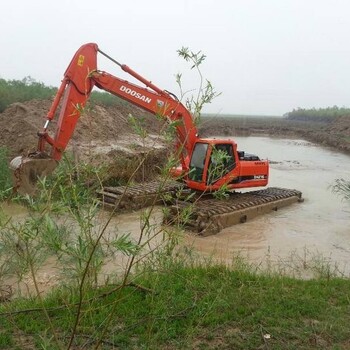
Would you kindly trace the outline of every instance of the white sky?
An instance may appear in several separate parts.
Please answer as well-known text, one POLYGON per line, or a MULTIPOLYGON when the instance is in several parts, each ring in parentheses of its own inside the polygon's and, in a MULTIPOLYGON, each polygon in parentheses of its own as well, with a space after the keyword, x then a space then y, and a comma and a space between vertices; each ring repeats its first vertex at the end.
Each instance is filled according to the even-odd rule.
MULTIPOLYGON (((161 0, 134 0, 130 1, 106 0, 93 1, 43 0, 8 0, 1 3, 0 40, 0 77, 7 79, 21 79, 28 75, 46 84, 58 86, 65 70, 76 50, 84 43, 96 42, 100 48, 120 62, 126 64, 161 88, 178 94, 179 90, 175 82, 175 74, 181 72, 187 77, 184 81, 187 90, 198 87, 198 77, 190 73, 186 65, 177 55, 176 50, 186 45, 193 51, 200 50, 208 56, 201 71, 222 94, 204 111, 217 113, 280 115, 297 107, 350 106, 350 90, 347 84, 350 80, 350 0, 184 0, 169 1, 161 0)), ((101 58, 99 68, 119 77, 126 78, 118 67, 107 64, 105 60, 101 58)))

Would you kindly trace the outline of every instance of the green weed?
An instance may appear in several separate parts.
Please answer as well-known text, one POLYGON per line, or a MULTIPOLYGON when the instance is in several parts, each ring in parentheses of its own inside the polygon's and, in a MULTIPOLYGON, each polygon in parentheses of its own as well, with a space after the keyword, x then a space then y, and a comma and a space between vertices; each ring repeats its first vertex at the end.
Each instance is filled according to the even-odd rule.
POLYGON ((337 179, 336 178, 335 183, 332 187, 332 189, 333 193, 334 193, 341 196, 344 200, 349 201, 350 201, 350 181, 343 179, 337 179))
POLYGON ((3 147, 0 147, 0 200, 3 200, 8 197, 11 193, 12 186, 11 175, 11 171, 10 171, 7 159, 7 149, 3 147))
MULTIPOLYGON (((349 334, 347 325, 350 320, 348 312, 349 303, 348 298, 349 280, 339 279, 303 281, 281 276, 272 277, 254 273, 246 269, 233 269, 218 265, 187 264, 186 257, 182 255, 182 259, 170 260, 155 265, 148 264, 143 267, 143 273, 134 277, 132 284, 117 290, 110 285, 100 289, 86 290, 83 313, 74 342, 74 346, 93 350, 99 342, 104 348, 115 347, 139 349, 146 348, 158 349, 163 348, 232 348, 241 349, 265 347, 276 349, 346 348, 349 334), (111 317, 107 331, 103 331, 106 319, 111 317)), ((27 302, 12 303, 1 308, 2 328, 7 335, 5 343, 16 343, 12 326, 13 321, 22 334, 32 335, 38 340, 45 335, 46 325, 41 316, 42 310, 34 299, 27 302)), ((58 330, 60 340, 65 344, 79 299, 77 292, 68 293, 63 290, 59 290, 45 297, 43 302, 50 315, 53 326, 58 330)))
MULTIPOLYGON (((57 93, 57 87, 47 86, 41 82, 38 82, 33 78, 29 76, 19 80, 10 80, 0 79, 0 113, 4 111, 9 105, 15 102, 22 102, 29 101, 33 99, 50 99, 57 93)), ((90 102, 92 105, 97 104, 101 104, 107 106, 118 106, 123 105, 127 102, 106 92, 93 91, 90 97, 90 102)))

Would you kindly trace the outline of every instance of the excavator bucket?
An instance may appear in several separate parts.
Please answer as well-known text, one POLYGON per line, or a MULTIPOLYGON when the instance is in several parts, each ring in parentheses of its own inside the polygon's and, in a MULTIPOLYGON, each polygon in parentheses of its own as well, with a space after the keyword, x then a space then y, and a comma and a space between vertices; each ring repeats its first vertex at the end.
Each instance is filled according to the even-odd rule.
POLYGON ((37 185, 38 179, 46 176, 51 174, 55 169, 58 163, 51 158, 38 158, 24 157, 20 156, 13 159, 10 164, 10 167, 13 172, 13 181, 14 191, 23 194, 34 195, 37 189, 37 185))

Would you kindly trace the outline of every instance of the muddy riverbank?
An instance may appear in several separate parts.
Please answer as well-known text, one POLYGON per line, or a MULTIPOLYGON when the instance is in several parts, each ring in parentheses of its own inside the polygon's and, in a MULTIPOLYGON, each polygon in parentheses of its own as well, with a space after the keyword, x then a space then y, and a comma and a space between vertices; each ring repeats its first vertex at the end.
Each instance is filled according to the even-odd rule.
MULTIPOLYGON (((163 139, 157 136, 165 129, 164 123, 150 114, 128 103, 124 103, 118 106, 110 107, 95 105, 86 108, 77 125, 76 130, 69 145, 68 150, 74 153, 77 159, 98 163, 112 164, 117 157, 128 159, 137 158, 138 154, 147 152, 153 148, 156 159, 161 160, 166 158, 165 143, 163 139), (129 116, 133 116, 150 136, 144 140, 137 135, 129 116)), ((238 136, 259 136, 264 135, 272 137, 278 136, 293 138, 300 138, 350 154, 350 115, 321 121, 301 121, 284 118, 231 116, 208 115, 203 117, 198 129, 201 136, 221 135, 234 138, 238 136)), ((0 146, 8 149, 9 159, 18 155, 24 155, 36 149, 37 143, 37 131, 41 129, 51 104, 51 100, 34 100, 25 102, 11 104, 0 116, 0 123, 1 133, 0 146)), ((51 134, 54 134, 55 120, 51 124, 51 134)), ((151 161, 149 169, 154 165, 151 161)), ((110 171, 114 172, 113 166, 110 171)))
POLYGON ((330 120, 316 122, 314 121, 305 121, 291 120, 286 118, 256 117, 233 117, 207 116, 202 118, 202 123, 200 127, 200 134, 203 136, 222 135, 235 138, 237 136, 259 136, 263 135, 273 137, 298 138, 310 141, 319 145, 329 147, 336 150, 350 155, 350 116, 346 116, 335 118, 330 120))

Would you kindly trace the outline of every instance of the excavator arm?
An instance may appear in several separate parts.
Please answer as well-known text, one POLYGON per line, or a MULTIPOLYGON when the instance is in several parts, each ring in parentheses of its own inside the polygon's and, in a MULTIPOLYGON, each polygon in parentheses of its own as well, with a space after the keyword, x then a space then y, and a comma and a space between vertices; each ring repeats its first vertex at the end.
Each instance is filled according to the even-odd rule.
POLYGON ((51 158, 55 160, 60 160, 65 149, 74 132, 77 122, 84 107, 91 93, 94 83, 89 77, 90 73, 97 68, 97 52, 98 48, 96 44, 91 43, 83 46, 76 52, 67 69, 64 74, 64 77, 48 113, 46 117, 46 121, 42 131, 38 133, 39 139, 37 152, 41 153, 45 151, 46 143, 50 144, 52 148, 50 154, 51 158), (56 135, 52 138, 48 133, 48 128, 50 123, 56 115, 61 101, 62 101, 56 129, 56 135))
POLYGON ((39 138, 37 150, 26 157, 16 157, 10 164, 14 174, 14 189, 20 192, 31 194, 35 193, 37 179, 53 172, 56 167, 73 135, 80 116, 89 98, 94 86, 111 93, 149 112, 175 123, 177 138, 176 148, 183 171, 189 171, 189 156, 197 139, 197 131, 190 113, 180 101, 173 94, 159 88, 127 66, 118 62, 99 49, 97 44, 89 43, 80 47, 73 57, 64 75, 63 79, 52 104, 47 114, 45 123, 42 129, 38 134, 39 138), (115 63, 124 71, 140 82, 142 86, 124 80, 103 71, 98 70, 97 63, 97 54, 100 53, 115 63), (51 121, 55 118, 59 113, 55 134, 52 138, 48 130, 51 121), (46 151, 49 145, 51 150, 46 151))
POLYGON ((48 113, 43 130, 39 133, 38 153, 44 152, 47 144, 51 145, 50 158, 59 161, 73 134, 79 118, 94 86, 119 97, 149 112, 175 122, 177 133, 177 146, 183 169, 188 170, 188 164, 187 155, 190 154, 197 137, 197 130, 193 122, 191 114, 173 94, 159 88, 125 65, 114 60, 99 49, 97 44, 89 43, 81 47, 74 56, 65 73, 64 78, 48 113), (124 71, 136 79, 145 86, 140 86, 119 78, 108 73, 97 69, 97 57, 98 51, 110 59, 124 71), (48 127, 50 122, 55 116, 61 101, 62 102, 55 134, 53 138, 48 134, 48 127))

